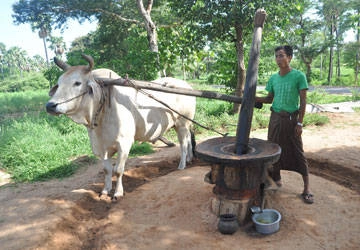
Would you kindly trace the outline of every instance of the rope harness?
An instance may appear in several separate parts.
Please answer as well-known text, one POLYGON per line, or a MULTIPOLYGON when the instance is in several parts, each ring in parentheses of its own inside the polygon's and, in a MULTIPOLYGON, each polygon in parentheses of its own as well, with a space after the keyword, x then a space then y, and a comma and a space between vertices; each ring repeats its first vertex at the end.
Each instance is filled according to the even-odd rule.
MULTIPOLYGON (((100 113, 100 112, 104 107, 106 96, 104 89, 104 85, 100 83, 99 84, 101 91, 101 96, 98 109, 97 110, 91 123, 90 128, 93 129, 93 128, 98 126, 97 122, 98 116, 100 113)), ((110 97, 109 99, 109 108, 110 106, 110 97)), ((109 90, 109 98, 110 96, 110 88, 109 90)))
MULTIPOLYGON (((101 111, 104 107, 106 94, 105 95, 104 88, 104 84, 99 83, 99 84, 101 91, 101 97, 99 102, 99 106, 89 126, 87 126, 88 128, 93 129, 97 126, 98 126, 97 121, 99 115, 101 111)), ((59 105, 70 102, 74 100, 83 96, 89 92, 90 91, 85 91, 80 94, 76 96, 61 102, 55 104, 58 105, 59 105)), ((110 105, 110 99, 109 101, 109 107, 110 105)), ((110 95, 110 91, 109 89, 109 93, 110 95)))
POLYGON ((212 131, 224 137, 225 137, 229 134, 227 133, 225 133, 225 134, 211 128, 207 127, 188 117, 182 114, 171 107, 169 105, 158 99, 151 94, 147 92, 136 86, 136 84, 132 81, 126 77, 126 80, 129 85, 134 88, 139 92, 158 102, 166 107, 175 113, 179 115, 185 119, 190 121, 195 124, 207 130, 212 131))
POLYGON ((56 105, 60 105, 71 101, 83 96, 84 95, 89 91, 84 91, 84 92, 80 94, 77 96, 71 98, 62 102, 56 103, 56 105))

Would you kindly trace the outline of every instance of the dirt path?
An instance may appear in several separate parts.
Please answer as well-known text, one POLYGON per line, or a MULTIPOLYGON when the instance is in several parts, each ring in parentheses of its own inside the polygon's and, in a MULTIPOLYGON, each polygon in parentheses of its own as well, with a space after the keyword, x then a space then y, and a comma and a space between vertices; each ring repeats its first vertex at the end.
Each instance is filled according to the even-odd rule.
MULTIPOLYGON (((360 193, 360 117, 359 113, 327 113, 326 115, 330 118, 330 123, 322 127, 313 126, 304 128, 303 135, 304 150, 309 161, 311 173, 322 177, 354 190, 360 193)), ((262 139, 266 139, 266 130, 254 131, 251 136, 262 139)))
MULTIPOLYGON (((205 163, 197 161, 183 171, 176 171, 178 156, 177 148, 161 148, 153 155, 130 159, 128 163, 129 168, 124 179, 125 197, 116 203, 106 200, 99 200, 98 196, 103 184, 103 174, 98 164, 82 168, 78 173, 67 179, 32 184, 6 185, 0 188, 0 249, 6 249, 165 249, 235 249, 273 249, 357 249, 360 244, 360 220, 358 215, 360 211, 360 162, 360 115, 356 114, 330 114, 331 123, 321 128, 304 128, 304 144, 310 164, 311 176, 311 186, 315 196, 315 202, 312 206, 304 204, 299 197, 302 187, 301 177, 295 173, 283 171, 283 187, 276 191, 268 191, 266 206, 279 210, 283 217, 280 226, 280 231, 270 236, 262 236, 256 233, 252 226, 244 227, 231 236, 224 236, 217 231, 217 218, 209 210, 209 203, 212 196, 212 186, 203 181, 205 173, 209 171, 209 166, 205 163)), ((251 136, 259 138, 266 136, 266 131, 256 131, 251 136)))

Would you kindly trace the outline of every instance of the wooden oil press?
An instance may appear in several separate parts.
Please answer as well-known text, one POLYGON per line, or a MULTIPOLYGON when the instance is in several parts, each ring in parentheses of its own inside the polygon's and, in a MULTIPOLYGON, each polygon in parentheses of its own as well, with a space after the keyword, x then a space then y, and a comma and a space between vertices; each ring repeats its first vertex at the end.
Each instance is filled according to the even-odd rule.
POLYGON ((210 139, 199 144, 196 148, 197 156, 203 160, 211 163, 211 172, 206 176, 206 180, 215 185, 212 192, 217 195, 212 201, 212 211, 219 216, 222 214, 236 214, 239 224, 242 225, 249 221, 251 213, 250 208, 259 199, 261 187, 265 180, 267 167, 279 160, 281 149, 277 144, 255 138, 249 139, 251 125, 255 98, 261 40, 262 30, 266 15, 265 10, 257 10, 255 17, 255 25, 252 45, 250 55, 244 92, 237 128, 236 137, 223 137, 210 139))
POLYGON ((241 103, 241 108, 237 128, 236 137, 222 137, 210 139, 199 144, 196 148, 197 156, 203 160, 211 163, 211 172, 204 178, 210 183, 215 185, 213 192, 216 196, 212 201, 212 209, 215 214, 219 215, 232 213, 236 215, 240 225, 244 225, 250 218, 250 209, 260 197, 261 185, 265 181, 267 167, 279 160, 281 149, 277 144, 254 138, 249 139, 255 98, 260 50, 262 31, 266 15, 266 11, 259 9, 255 15, 255 25, 243 98, 207 91, 173 88, 157 85, 149 82, 124 79, 111 79, 103 78, 95 79, 100 83, 106 85, 116 85, 132 87, 140 89, 147 89, 171 93, 181 94, 228 101, 237 103, 241 103))

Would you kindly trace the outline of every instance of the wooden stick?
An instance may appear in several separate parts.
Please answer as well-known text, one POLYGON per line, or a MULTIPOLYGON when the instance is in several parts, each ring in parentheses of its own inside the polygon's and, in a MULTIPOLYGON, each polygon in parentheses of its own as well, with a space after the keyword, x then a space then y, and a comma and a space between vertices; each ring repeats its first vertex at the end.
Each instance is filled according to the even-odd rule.
POLYGON ((216 99, 236 103, 241 103, 243 98, 232 95, 227 95, 216 92, 196 90, 192 89, 168 87, 165 85, 150 82, 120 78, 118 79, 100 78, 96 78, 95 80, 105 85, 115 85, 128 87, 132 87, 142 89, 146 89, 163 92, 177 94, 200 97, 211 99, 216 99))

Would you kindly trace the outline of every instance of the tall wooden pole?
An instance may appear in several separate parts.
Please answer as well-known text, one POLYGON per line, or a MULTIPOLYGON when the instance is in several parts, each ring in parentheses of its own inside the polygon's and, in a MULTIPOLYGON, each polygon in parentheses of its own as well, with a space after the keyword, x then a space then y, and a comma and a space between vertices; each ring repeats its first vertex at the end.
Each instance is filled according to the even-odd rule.
POLYGON ((255 25, 252 44, 249 59, 243 98, 238 122, 236 137, 236 154, 240 155, 248 153, 248 145, 254 106, 255 102, 256 87, 258 76, 258 66, 259 62, 262 31, 266 16, 266 10, 260 9, 255 13, 255 18, 254 25, 255 25))

